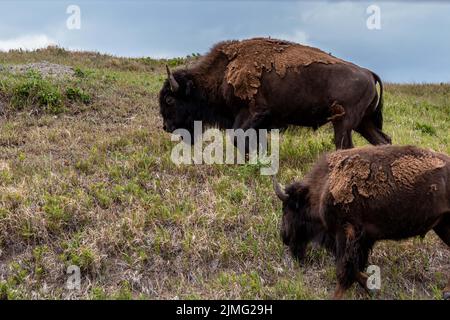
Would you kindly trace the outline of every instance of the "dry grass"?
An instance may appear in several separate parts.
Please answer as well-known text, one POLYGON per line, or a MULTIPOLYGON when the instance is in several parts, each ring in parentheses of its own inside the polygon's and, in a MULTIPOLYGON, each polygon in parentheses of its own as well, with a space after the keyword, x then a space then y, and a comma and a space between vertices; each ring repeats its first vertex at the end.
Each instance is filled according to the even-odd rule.
MULTIPOLYGON (((37 62, 42 60, 74 66, 77 74, 73 79, 49 80, 48 88, 61 94, 62 109, 57 112, 32 100, 14 102, 16 88, 29 80, 29 75, 14 77, 0 72, 0 101, 5 104, 5 114, 0 120, 0 296, 12 299, 31 298, 79 298, 88 299, 121 298, 223 298, 320 299, 330 297, 335 281, 333 259, 322 250, 310 249, 306 263, 302 267, 292 260, 279 239, 280 204, 274 196, 269 178, 261 176, 256 166, 175 166, 170 160, 171 144, 169 135, 163 132, 157 104, 157 94, 164 78, 162 60, 118 58, 94 53, 72 53, 56 48, 34 52, 0 53, 0 64, 37 62), (66 267, 77 264, 82 272, 81 291, 66 289, 66 267), (79 89, 91 97, 89 102, 67 99, 67 88, 79 89)), ((379 243, 369 261, 381 267, 383 289, 374 297, 384 299, 423 299, 438 298, 450 272, 450 251, 431 233, 423 240, 379 243)), ((450 153, 450 85, 389 85, 386 89, 386 131, 400 144, 411 143, 450 153)), ((326 126, 316 132, 306 129, 290 129, 282 136, 280 180, 287 182, 301 178, 320 153, 333 149, 331 129, 326 126)), ((368 298, 356 285, 349 294, 349 298, 368 298)), ((362 138, 356 137, 358 146, 366 143, 362 138)))

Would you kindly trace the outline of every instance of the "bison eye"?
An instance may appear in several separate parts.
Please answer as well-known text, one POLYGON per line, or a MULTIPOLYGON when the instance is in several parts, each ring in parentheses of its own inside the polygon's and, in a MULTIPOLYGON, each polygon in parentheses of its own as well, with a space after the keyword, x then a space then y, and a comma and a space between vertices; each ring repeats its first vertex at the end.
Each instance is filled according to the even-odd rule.
POLYGON ((165 98, 165 100, 168 105, 174 105, 175 103, 175 99, 173 97, 169 96, 165 98))

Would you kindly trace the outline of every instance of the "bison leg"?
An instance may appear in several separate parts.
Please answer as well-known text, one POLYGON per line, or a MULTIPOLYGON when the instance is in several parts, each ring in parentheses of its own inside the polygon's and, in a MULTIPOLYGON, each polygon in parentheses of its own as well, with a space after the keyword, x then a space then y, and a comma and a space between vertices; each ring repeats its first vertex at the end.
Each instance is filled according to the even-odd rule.
POLYGON ((252 128, 256 130, 262 128, 266 128, 268 125, 268 113, 266 112, 261 112, 250 116, 243 124, 241 128, 241 129, 245 130, 244 131, 249 129, 252 128))
POLYGON ((364 271, 367 265, 368 258, 369 252, 370 249, 361 246, 361 251, 359 255, 359 271, 356 276, 356 279, 359 285, 365 290, 367 294, 371 295, 371 291, 369 290, 367 286, 368 276, 364 271))
POLYGON ((249 113, 248 109, 244 109, 239 112, 234 121, 233 128, 235 130, 241 128, 242 128, 243 125, 249 117, 249 113))
POLYGON ((356 129, 356 131, 362 135, 367 141, 373 145, 390 144, 392 143, 391 138, 383 132, 382 131, 382 130, 375 126, 371 119, 365 118, 356 129))
POLYGON ((361 271, 357 273, 356 279, 360 286, 369 294, 370 294, 370 291, 367 286, 368 275, 365 273, 361 271))
POLYGON ((338 283, 334 295, 334 299, 341 299, 346 291, 350 288, 355 281, 357 281, 366 288, 366 282, 367 280, 361 272, 361 266, 366 264, 369 250, 366 246, 363 245, 362 232, 350 224, 346 224, 343 230, 338 231, 336 239, 337 259, 337 266, 336 271, 338 283))
POLYGON ((335 121, 337 122, 333 122, 334 134, 334 140, 336 148, 337 149, 348 149, 353 148, 352 135, 352 128, 343 121, 335 121))
POLYGON ((349 115, 346 114, 344 107, 335 101, 331 106, 329 111, 331 115, 327 120, 331 121, 333 125, 334 131, 334 140, 336 149, 348 149, 353 148, 352 135, 353 126, 349 119, 349 115))
POLYGON ((373 242, 366 239, 361 239, 361 241, 360 252, 358 261, 359 265, 359 271, 357 275, 357 281, 360 285, 366 292, 369 295, 373 294, 367 286, 368 275, 363 271, 366 269, 368 262, 369 254, 373 246, 373 242))
MULTIPOLYGON (((268 126, 268 113, 260 112, 252 115, 247 109, 240 112, 236 118, 233 127, 234 130, 241 129, 245 132, 249 129, 253 129, 257 130, 261 128, 264 128, 268 126)), ((248 142, 246 138, 245 145, 245 155, 250 153, 250 147, 248 142)), ((237 148, 237 139, 235 136, 234 140, 234 144, 237 148)), ((259 145, 259 141, 258 140, 256 145, 257 149, 259 145)), ((258 134, 257 137, 258 139, 258 134)))
MULTIPOLYGON (((442 239, 442 241, 450 247, 450 215, 447 215, 434 229, 435 233, 442 239)), ((450 300, 450 278, 448 282, 448 283, 443 292, 443 296, 444 300, 450 300)))

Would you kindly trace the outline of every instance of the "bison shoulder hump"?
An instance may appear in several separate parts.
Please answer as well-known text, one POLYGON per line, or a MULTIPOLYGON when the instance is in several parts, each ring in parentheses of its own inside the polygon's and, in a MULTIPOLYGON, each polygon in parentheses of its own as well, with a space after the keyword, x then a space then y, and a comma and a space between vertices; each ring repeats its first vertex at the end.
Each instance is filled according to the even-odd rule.
POLYGON ((381 198, 393 195, 399 191, 404 191, 413 190, 420 178, 431 171, 445 166, 445 162, 431 152, 423 152, 411 154, 407 153, 394 158, 388 156, 383 149, 378 149, 373 147, 369 147, 364 151, 360 152, 353 150, 338 151, 327 156, 329 175, 328 179, 329 187, 329 191, 334 199, 334 204, 348 204, 354 201, 356 197, 369 198, 381 198))
POLYGON ((313 47, 306 46, 291 42, 267 38, 256 38, 248 40, 227 42, 219 48, 227 57, 229 61, 225 75, 227 83, 233 86, 236 96, 244 100, 252 100, 261 84, 260 81, 263 71, 270 71, 275 70, 280 77, 284 77, 287 69, 291 68, 298 71, 300 67, 309 65, 313 63, 335 64, 336 63, 348 63, 344 61, 313 47))

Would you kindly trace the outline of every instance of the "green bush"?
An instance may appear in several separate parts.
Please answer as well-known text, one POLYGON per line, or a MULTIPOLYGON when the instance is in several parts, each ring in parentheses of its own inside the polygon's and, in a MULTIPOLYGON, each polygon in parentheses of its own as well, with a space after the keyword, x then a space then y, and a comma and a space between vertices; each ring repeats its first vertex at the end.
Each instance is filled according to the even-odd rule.
POLYGON ((414 129, 420 131, 425 134, 432 135, 432 136, 436 135, 436 129, 430 125, 429 124, 416 122, 414 129))
POLYGON ((26 76, 15 84, 12 91, 13 95, 11 101, 12 104, 16 109, 21 110, 30 105, 38 105, 43 111, 54 114, 60 113, 64 111, 63 98, 59 88, 50 82, 42 78, 40 74, 35 71, 29 71, 26 76))
POLYGON ((58 231, 62 229, 67 223, 70 219, 70 215, 65 209, 66 205, 66 201, 63 197, 59 196, 52 196, 48 195, 44 197, 45 203, 43 209, 46 215, 49 230, 54 231, 58 231))
POLYGON ((143 57, 145 58, 140 58, 139 61, 140 61, 146 65, 148 65, 154 67, 160 64, 160 61, 152 58, 150 57, 143 57))
POLYGON ((78 67, 77 66, 74 70, 74 73, 76 77, 81 78, 86 78, 90 76, 94 73, 94 71, 89 69, 82 69, 78 67))
POLYGON ((74 88, 70 87, 66 89, 66 96, 70 101, 77 102, 81 102, 85 104, 89 104, 91 102, 91 98, 89 94, 85 93, 85 92, 78 88, 74 88))
POLYGON ((175 67, 181 65, 183 65, 185 62, 186 61, 185 58, 180 57, 177 57, 166 60, 169 67, 175 67))
POLYGON ((85 71, 84 71, 80 68, 76 67, 74 71, 76 76, 82 78, 86 77, 86 75, 85 71))

